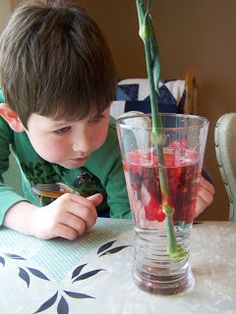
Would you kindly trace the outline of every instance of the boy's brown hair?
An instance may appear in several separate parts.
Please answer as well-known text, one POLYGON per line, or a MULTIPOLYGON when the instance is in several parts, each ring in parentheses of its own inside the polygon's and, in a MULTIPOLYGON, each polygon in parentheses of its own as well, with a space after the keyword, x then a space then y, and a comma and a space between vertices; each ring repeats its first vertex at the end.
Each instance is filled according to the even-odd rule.
POLYGON ((79 120, 94 112, 102 113, 114 98, 116 83, 115 69, 110 52, 101 32, 95 22, 80 8, 62 1, 45 4, 39 1, 35 2, 30 1, 22 5, 15 10, 0 38, 0 83, 5 97, 5 101, 19 116, 22 122, 26 128, 29 116, 34 113, 55 119, 79 120))

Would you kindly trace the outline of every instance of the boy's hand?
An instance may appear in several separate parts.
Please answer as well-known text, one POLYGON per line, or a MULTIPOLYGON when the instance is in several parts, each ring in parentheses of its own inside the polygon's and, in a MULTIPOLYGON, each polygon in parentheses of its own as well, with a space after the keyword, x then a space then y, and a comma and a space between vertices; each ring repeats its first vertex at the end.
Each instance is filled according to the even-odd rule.
POLYGON ((3 223, 4 227, 5 226, 25 234, 34 236, 43 239, 51 239, 56 237, 60 237, 71 240, 84 233, 88 229, 92 227, 95 223, 97 218, 97 212, 95 207, 101 203, 103 199, 102 194, 98 193, 86 198, 75 194, 68 193, 61 196, 50 204, 43 207, 38 207, 25 201, 17 203, 10 208, 6 214, 3 223))
POLYGON ((39 238, 44 239, 49 239, 57 237, 61 237, 69 240, 73 240, 78 236, 83 234, 86 230, 91 228, 95 224, 97 217, 97 212, 95 206, 99 205, 102 202, 103 198, 102 194, 96 194, 86 198, 70 193, 68 193, 61 196, 57 199, 48 205, 41 208, 36 208, 35 218, 33 222, 34 235, 39 238))
POLYGON ((200 188, 198 193, 196 207, 195 214, 195 218, 202 213, 205 209, 207 207, 213 202, 213 200, 215 192, 214 186, 208 181, 205 178, 201 177, 200 186, 200 188))

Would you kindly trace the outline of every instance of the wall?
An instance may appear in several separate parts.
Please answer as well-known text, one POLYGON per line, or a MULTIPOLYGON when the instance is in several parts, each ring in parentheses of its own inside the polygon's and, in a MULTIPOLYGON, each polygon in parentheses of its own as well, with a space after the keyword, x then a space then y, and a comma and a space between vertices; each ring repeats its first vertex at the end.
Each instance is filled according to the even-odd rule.
POLYGON ((0 7, 0 32, 2 31, 8 19, 10 12, 10 2, 7 0, 1 0, 0 7))
MULTIPOLYGON (((180 0, 157 0, 152 11, 153 19, 157 33, 161 57, 161 78, 184 78, 186 72, 189 65, 193 64, 196 69, 196 74, 199 84, 199 114, 207 117, 210 121, 210 129, 206 151, 205 165, 212 174, 216 191, 215 201, 205 213, 201 215, 200 219, 220 220, 228 218, 228 201, 224 186, 221 180, 216 162, 214 146, 214 126, 220 115, 226 112, 235 111, 236 56, 236 42, 235 37, 236 21, 235 17, 236 5, 236 0, 202 0, 198 1, 180 0)), ((135 0, 101 0, 97 1, 91 0, 74 0, 87 8, 89 13, 97 22, 101 28, 108 42, 113 54, 119 77, 145 77, 146 75, 142 42, 138 36, 138 29, 136 13, 135 0)), ((6 16, 3 10, 2 0, 0 13, 5 20, 6 16)))

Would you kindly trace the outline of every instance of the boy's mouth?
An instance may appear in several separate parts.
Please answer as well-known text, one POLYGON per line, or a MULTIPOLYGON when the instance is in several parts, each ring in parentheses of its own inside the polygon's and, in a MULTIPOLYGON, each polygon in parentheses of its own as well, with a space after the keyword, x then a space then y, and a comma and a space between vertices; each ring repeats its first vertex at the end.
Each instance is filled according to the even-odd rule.
POLYGON ((74 158, 70 160, 72 163, 76 163, 81 165, 85 163, 87 161, 88 157, 87 155, 86 157, 84 157, 74 158))
POLYGON ((88 158, 88 156, 86 157, 80 158, 76 158, 70 159, 62 163, 59 164, 64 167, 69 169, 78 168, 84 165, 86 162, 88 158))
POLYGON ((73 161, 78 162, 82 162, 87 160, 88 156, 84 157, 82 157, 71 159, 73 161))
POLYGON ((89 156, 89 155, 84 156, 86 157, 73 158, 62 161, 64 162, 57 163, 64 167, 68 169, 78 168, 83 166, 86 162, 89 156))

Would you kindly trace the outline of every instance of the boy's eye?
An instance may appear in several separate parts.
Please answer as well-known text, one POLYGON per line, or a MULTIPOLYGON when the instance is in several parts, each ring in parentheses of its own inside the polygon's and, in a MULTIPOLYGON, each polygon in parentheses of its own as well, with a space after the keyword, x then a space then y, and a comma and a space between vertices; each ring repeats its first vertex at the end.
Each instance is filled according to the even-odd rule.
POLYGON ((95 123, 100 121, 104 116, 103 114, 98 114, 95 116, 90 118, 89 121, 91 123, 95 123))
POLYGON ((60 135, 61 135, 69 131, 71 128, 69 125, 68 127, 64 127, 60 129, 53 131, 55 134, 60 135))

